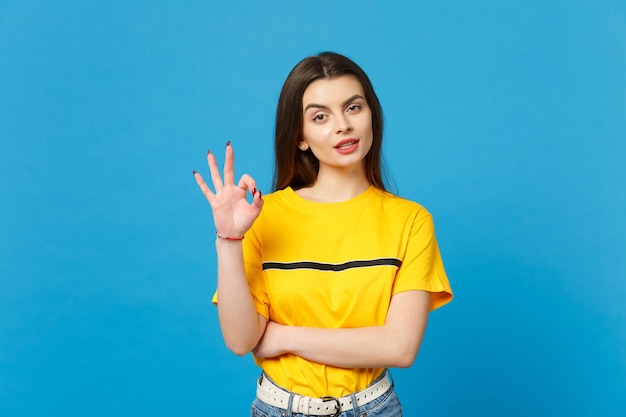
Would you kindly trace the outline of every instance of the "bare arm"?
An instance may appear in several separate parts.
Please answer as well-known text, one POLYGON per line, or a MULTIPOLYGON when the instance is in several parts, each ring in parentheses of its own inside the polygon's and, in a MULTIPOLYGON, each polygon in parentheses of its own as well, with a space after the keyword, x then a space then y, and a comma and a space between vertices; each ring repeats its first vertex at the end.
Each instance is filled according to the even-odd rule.
POLYGON ((351 368, 382 367, 408 367, 412 365, 419 349, 425 331, 429 310, 429 293, 422 291, 408 291, 393 295, 385 323, 381 326, 336 329, 286 326, 271 322, 267 322, 267 328, 259 344, 252 352, 258 357, 272 357, 287 353, 291 353, 315 362, 338 367, 351 368))
POLYGON ((232 352, 238 355, 244 355, 250 352, 258 342, 266 328, 266 319, 257 313, 247 282, 244 270, 241 242, 225 241, 217 238, 216 244, 218 263, 218 315, 223 338, 226 345, 232 352))
MULTIPOLYGON (((216 245, 218 264, 218 290, 219 294, 218 311, 221 330, 226 346, 236 354, 243 355, 249 352, 258 342, 265 328, 266 319, 257 313, 246 279, 243 260, 241 241, 235 240, 226 240, 217 238, 216 245)), ((256 184, 253 178, 248 175, 243 175, 238 184, 234 184, 234 155, 229 142, 226 148, 223 183, 214 155, 208 152, 207 159, 215 192, 213 193, 200 174, 193 172, 198 185, 210 204, 217 232, 224 236, 239 238, 250 228, 260 213, 263 203, 260 191, 256 190, 256 184), (253 201, 249 204, 246 198, 248 190, 253 194, 253 201)))

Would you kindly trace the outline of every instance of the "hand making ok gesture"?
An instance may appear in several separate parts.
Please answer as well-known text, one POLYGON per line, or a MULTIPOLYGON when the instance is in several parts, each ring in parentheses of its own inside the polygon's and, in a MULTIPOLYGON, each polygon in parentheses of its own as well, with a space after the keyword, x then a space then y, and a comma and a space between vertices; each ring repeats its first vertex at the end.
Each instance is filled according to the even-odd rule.
POLYGON ((217 234, 221 237, 235 240, 239 240, 252 225, 260 213, 263 203, 261 191, 256 189, 256 182, 250 175, 244 174, 236 186, 234 182, 234 155, 232 146, 229 141, 226 146, 223 181, 214 155, 209 151, 207 157, 211 177, 215 192, 210 189, 200 174, 194 171, 194 176, 198 185, 210 204, 212 211, 217 234), (252 203, 248 203, 247 196, 248 189, 252 193, 253 199, 252 203))

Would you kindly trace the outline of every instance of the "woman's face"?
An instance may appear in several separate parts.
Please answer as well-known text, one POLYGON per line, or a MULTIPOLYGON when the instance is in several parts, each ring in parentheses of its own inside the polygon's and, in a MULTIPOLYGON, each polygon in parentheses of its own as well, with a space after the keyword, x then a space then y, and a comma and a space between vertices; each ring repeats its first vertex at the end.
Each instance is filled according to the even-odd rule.
POLYGON ((373 139, 371 111, 366 100, 361 83, 353 76, 348 75, 327 79, 319 79, 310 84, 305 91, 303 97, 303 138, 299 145, 302 150, 310 149, 319 161, 321 173, 324 168, 357 168, 364 171, 364 159, 371 147, 373 139))

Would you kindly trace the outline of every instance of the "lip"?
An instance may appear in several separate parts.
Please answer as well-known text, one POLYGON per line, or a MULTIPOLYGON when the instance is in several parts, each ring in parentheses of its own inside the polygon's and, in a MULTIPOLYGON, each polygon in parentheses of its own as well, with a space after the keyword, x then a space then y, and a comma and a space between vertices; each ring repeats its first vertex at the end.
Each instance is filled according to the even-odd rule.
POLYGON ((345 146, 351 143, 354 145, 358 144, 359 143, 359 139, 355 138, 351 138, 347 139, 341 140, 335 144, 335 149, 342 148, 340 147, 345 146))
POLYGON ((358 149, 359 142, 360 140, 356 138, 350 138, 339 141, 337 144, 335 144, 334 148, 338 153, 343 154, 349 154, 353 152, 358 149))

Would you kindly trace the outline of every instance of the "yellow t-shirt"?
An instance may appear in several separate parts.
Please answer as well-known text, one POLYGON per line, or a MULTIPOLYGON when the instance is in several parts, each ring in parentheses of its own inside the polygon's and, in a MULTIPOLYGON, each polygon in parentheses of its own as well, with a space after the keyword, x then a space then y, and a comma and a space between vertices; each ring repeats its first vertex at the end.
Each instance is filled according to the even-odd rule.
MULTIPOLYGON (((392 295, 409 290, 423 290, 431 292, 431 310, 451 301, 452 293, 443 265, 435 237, 432 216, 420 205, 370 186, 364 193, 348 201, 337 203, 317 203, 300 198, 290 187, 264 197, 264 206, 260 215, 246 235, 243 246, 246 275, 258 313, 270 320, 286 325, 331 328, 350 328, 383 325, 392 295)), ((365 388, 381 373, 383 369, 345 369, 312 362, 291 354, 255 361, 271 379, 284 388, 302 395, 317 397, 328 395, 339 397, 365 388)))

